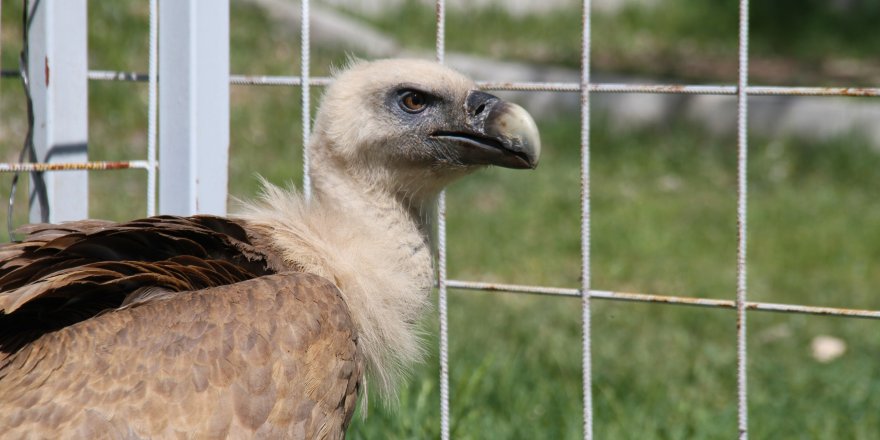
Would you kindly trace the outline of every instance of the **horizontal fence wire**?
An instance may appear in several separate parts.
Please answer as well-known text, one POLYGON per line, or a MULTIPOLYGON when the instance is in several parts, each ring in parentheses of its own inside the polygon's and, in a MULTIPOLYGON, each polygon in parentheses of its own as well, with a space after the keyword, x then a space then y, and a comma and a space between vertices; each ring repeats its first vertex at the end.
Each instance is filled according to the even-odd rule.
MULTIPOLYGON (((616 301, 651 303, 726 309, 736 310, 736 301, 732 300, 636 293, 601 290, 591 290, 591 298, 616 301)), ((748 301, 744 303, 746 309, 757 311, 815 315, 858 318, 875 319, 880 319, 880 310, 872 310, 775 303, 748 301)), ((581 289, 573 288, 551 287, 479 282, 455 280, 448 280, 446 284, 449 288, 465 290, 514 293, 572 297, 581 297, 581 289)))
POLYGON ((133 160, 131 161, 99 161, 83 162, 61 163, 0 163, 0 173, 36 172, 57 171, 77 171, 81 170, 96 171, 108 170, 137 169, 149 170, 151 167, 149 161, 143 160, 133 160))
MULTIPOLYGON (((682 94, 705 95, 725 95, 736 96, 738 92, 737 85, 697 85, 663 84, 611 83, 594 83, 588 85, 590 92, 601 93, 682 94)), ((745 88, 747 94, 753 96, 833 96, 856 97, 880 97, 880 87, 829 87, 807 86, 760 86, 750 85, 745 88)), ((574 82, 535 82, 477 81, 478 86, 483 90, 506 91, 549 92, 576 93, 581 91, 581 84, 574 82)), ((297 76, 237 75, 230 75, 230 84, 238 86, 281 86, 298 87, 302 85, 302 78, 297 76)), ((88 73, 89 80, 102 81, 119 81, 142 82, 148 81, 148 73, 93 70, 88 73)), ((312 77, 307 81, 310 86, 323 87, 333 83, 332 77, 312 77)), ((0 74, 3 78, 19 78, 18 70, 3 70, 0 74)))

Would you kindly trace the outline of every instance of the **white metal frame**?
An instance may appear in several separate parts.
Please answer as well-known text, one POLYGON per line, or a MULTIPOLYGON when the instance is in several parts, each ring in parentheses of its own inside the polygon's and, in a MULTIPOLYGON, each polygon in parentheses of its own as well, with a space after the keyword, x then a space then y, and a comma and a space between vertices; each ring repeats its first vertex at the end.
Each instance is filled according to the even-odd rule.
MULTIPOLYGON (((445 222, 447 205, 443 194, 439 201, 439 244, 438 272, 440 331, 441 406, 441 439, 450 437, 447 289, 457 289, 581 297, 583 328, 583 418, 585 439, 593 439, 590 307, 592 299, 708 307, 736 310, 738 438, 747 439, 748 433, 746 354, 746 316, 748 310, 880 319, 880 310, 862 310, 790 304, 751 302, 747 300, 746 265, 747 217, 747 125, 748 97, 755 95, 880 96, 880 88, 765 87, 748 85, 748 0, 739 0, 739 77, 736 85, 632 84, 592 83, 590 77, 590 46, 591 0, 583 0, 582 75, 579 83, 501 82, 486 81, 478 83, 482 89, 493 90, 576 92, 581 95, 581 168, 582 284, 577 288, 564 288, 483 283, 448 279, 446 269, 447 248, 445 222), (738 244, 736 253, 737 287, 735 299, 726 300, 593 290, 590 281, 590 97, 592 93, 649 93, 735 95, 737 99, 737 204, 738 244)), ((147 159, 124 162, 85 162, 42 164, 0 164, 0 171, 69 170, 136 168, 146 169, 151 177, 148 187, 148 201, 155 192, 155 132, 156 36, 157 0, 151 0, 151 65, 149 74, 120 72, 90 71, 87 78, 96 80, 151 81, 150 116, 150 148, 147 159)), ((302 68, 300 76, 252 76, 230 75, 223 85, 217 77, 211 80, 214 88, 228 97, 228 85, 302 86, 303 146, 308 142, 310 118, 310 86, 326 86, 332 79, 309 77, 309 1, 302 0, 302 68)), ((445 57, 445 1, 437 0, 436 59, 443 64, 445 57)), ((201 81, 210 62, 201 68, 196 64, 197 73, 186 76, 189 83, 201 81)), ((308 195, 308 157, 304 155, 304 188, 308 195)), ((219 168, 196 170, 201 173, 216 173, 219 168)), ((199 26, 191 27, 179 34, 190 35, 199 26)), ((181 4, 192 5, 204 0, 185 0, 181 4)), ((160 98, 158 105, 162 112, 173 111, 165 108, 160 98)), ((175 196, 162 192, 162 198, 175 196)), ((228 15, 228 0, 223 3, 228 15)), ((153 214, 153 208, 148 208, 148 214, 153 214)))
MULTIPOLYGON (((87 17, 86 0, 46 1, 30 0, 28 4, 31 19, 28 27, 29 51, 27 66, 29 87, 33 108, 33 145, 38 161, 47 163, 87 162, 88 117, 87 104, 87 17)), ((46 221, 55 222, 80 219, 88 216, 88 176, 86 171, 75 171, 61 174, 42 172, 40 178, 45 185, 45 195, 32 184, 30 194, 30 222, 46 221), (53 209, 43 212, 43 203, 36 202, 43 196, 53 209)))
POLYGON ((229 0, 159 0, 159 77, 163 79, 159 84, 159 170, 159 211, 164 214, 185 215, 199 213, 222 215, 226 214, 227 179, 229 140, 229 0))

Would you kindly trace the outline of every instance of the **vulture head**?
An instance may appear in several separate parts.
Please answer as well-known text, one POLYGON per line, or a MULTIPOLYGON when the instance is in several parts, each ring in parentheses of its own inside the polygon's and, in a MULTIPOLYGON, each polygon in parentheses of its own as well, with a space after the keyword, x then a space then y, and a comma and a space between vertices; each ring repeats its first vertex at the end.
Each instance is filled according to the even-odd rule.
POLYGON ((288 264, 333 280, 344 295, 358 328, 368 373, 383 395, 393 394, 400 377, 422 354, 417 322, 429 306, 429 297, 434 278, 430 242, 436 197, 444 187, 456 179, 489 165, 521 169, 536 168, 540 153, 540 139, 534 119, 521 107, 479 90, 474 81, 449 68, 431 61, 397 59, 355 63, 337 75, 323 96, 308 147, 311 160, 312 203, 304 204, 296 194, 288 195, 268 185, 262 208, 250 209, 245 217, 253 224, 263 224, 288 264))
POLYGON ((418 60, 384 60, 356 64, 337 76, 333 84, 327 89, 316 118, 313 139, 309 146, 314 165, 311 178, 318 195, 329 195, 342 178, 354 182, 359 187, 392 194, 414 211, 424 211, 445 186, 455 179, 487 165, 524 169, 536 168, 540 152, 540 141, 537 128, 531 116, 521 107, 479 90, 473 81, 455 71, 433 62, 418 60))

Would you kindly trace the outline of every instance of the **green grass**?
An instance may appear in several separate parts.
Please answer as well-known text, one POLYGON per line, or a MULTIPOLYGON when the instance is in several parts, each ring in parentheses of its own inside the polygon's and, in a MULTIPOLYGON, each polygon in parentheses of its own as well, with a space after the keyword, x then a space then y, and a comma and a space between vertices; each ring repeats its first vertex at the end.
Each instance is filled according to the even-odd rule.
MULTIPOLYGON (((600 289, 732 299, 735 295, 736 231, 736 140, 713 136, 701 128, 676 120, 668 126, 620 132, 599 114, 591 127, 592 286, 600 289)), ((880 309, 880 204, 876 203, 880 179, 880 152, 855 135, 827 141, 751 138, 749 156, 749 296, 753 300, 880 309)), ((736 429, 735 320, 732 311, 598 301, 593 304, 593 391, 597 439, 731 438, 736 429)), ((454 438, 581 438, 581 370, 580 301, 570 298, 451 291, 450 300, 451 412, 454 438)), ((532 172, 491 169, 455 184, 449 191, 449 273, 455 279, 578 287, 580 272, 580 191, 578 115, 539 121, 545 151, 540 167, 532 172)), ((748 317, 750 420, 752 438, 875 438, 880 429, 880 374, 876 369, 880 340, 876 321, 750 312, 748 317), (810 339, 823 333, 845 339, 848 353, 829 364, 817 363, 810 355, 810 339)), ((278 184, 301 179, 299 88, 232 88, 231 196, 250 197, 257 191, 255 172, 278 184)), ((484 12, 465 17, 450 14, 449 48, 565 64, 578 49, 579 16, 570 14, 492 22, 484 12)), ((439 394, 435 313, 424 322, 431 354, 403 388, 397 409, 388 409, 373 398, 367 420, 355 419, 350 438, 436 438, 439 434, 439 394)), ((146 85, 90 82, 90 153, 94 159, 143 158, 146 146, 146 85)), ((99 69, 144 70, 146 61, 146 20, 144 1, 90 2, 90 66, 99 69)), ((233 2, 233 72, 293 74, 299 71, 296 34, 278 28, 258 10, 233 2)), ((92 173, 91 216, 121 220, 144 215, 145 178, 141 171, 92 173)), ((0 91, 0 152, 5 160, 15 159, 23 135, 21 99, 16 82, 3 80, 0 91)), ((432 46, 433 16, 405 10, 382 23, 415 46, 432 46)), ((16 5, 4 1, 2 63, 9 68, 17 50, 16 5)), ((318 74, 346 55, 316 50, 313 66, 318 74)), ((20 190, 17 222, 24 222, 24 197, 20 190)), ((687 28, 664 30, 670 35, 686 35, 687 28)), ((3 176, 0 195, 8 191, 9 176, 3 176)), ((599 45, 606 32, 598 27, 594 38, 599 45)), ((729 25, 714 24, 723 35, 729 25)), ((657 17, 657 26, 672 19, 657 17)))
MULTIPOLYGON (((645 75, 670 81, 735 82, 737 71, 739 5, 737 1, 664 0, 649 8, 636 1, 615 15, 595 9, 591 16, 591 63, 593 70, 606 73, 645 75)), ((828 0, 778 0, 751 3, 749 51, 754 61, 751 68, 752 81, 784 85, 801 84, 817 85, 871 86, 875 84, 871 74, 857 74, 859 66, 836 68, 833 61, 861 61, 872 65, 880 39, 874 25, 880 20, 880 3, 873 1, 853 2, 850 10, 835 7, 828 0)), ((550 11, 537 15, 516 16, 496 7, 461 11, 449 7, 447 12, 446 46, 447 50, 484 55, 494 58, 543 63, 579 68, 581 63, 581 13, 579 2, 573 2, 570 8, 550 11)), ((434 48, 434 8, 418 0, 406 0, 401 7, 367 19, 411 48, 434 48)))
MULTIPOLYGON (((736 245, 735 142, 731 139, 717 139, 681 122, 664 129, 615 134, 599 119, 593 127, 592 275, 594 288, 721 298, 734 298, 736 245)), ((880 165, 880 155, 860 139, 848 137, 824 143, 753 139, 750 173, 750 297, 756 300, 817 305, 878 308, 880 210, 871 201, 880 182, 874 170, 880 165)), ((735 355, 735 318, 731 311, 595 301, 593 314, 595 427, 598 438, 729 438, 736 428, 735 355)), ((450 301, 452 404, 456 438, 577 438, 580 434, 580 309, 578 300, 453 291, 450 301)), ((451 278, 577 287, 579 271, 579 176, 576 145, 579 133, 576 120, 541 123, 547 154, 534 174, 494 169, 452 187, 449 197, 450 274, 451 278)), ((871 438, 880 428, 879 377, 874 366, 880 343, 875 321, 753 313, 749 317, 750 425, 756 438, 871 438), (821 333, 841 337, 849 345, 847 355, 827 365, 810 358, 809 341, 821 333)), ((396 420, 431 411, 410 402, 428 391, 437 400, 436 358, 411 383, 399 414, 374 408, 366 424, 355 426, 363 437, 421 438, 436 435, 437 414, 420 426, 401 432, 396 420)))

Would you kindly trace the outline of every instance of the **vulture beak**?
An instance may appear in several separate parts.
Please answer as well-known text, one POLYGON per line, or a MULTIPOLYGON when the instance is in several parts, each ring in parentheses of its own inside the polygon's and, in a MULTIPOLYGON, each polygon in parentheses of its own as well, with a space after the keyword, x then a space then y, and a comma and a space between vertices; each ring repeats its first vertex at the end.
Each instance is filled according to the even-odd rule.
POLYGON ((463 163, 470 165, 494 165, 508 168, 523 169, 534 169, 537 165, 541 149, 538 129, 531 115, 520 106, 503 100, 493 95, 474 90, 469 92, 464 104, 466 128, 460 131, 439 131, 434 133, 433 137, 453 143, 456 147, 463 163))

